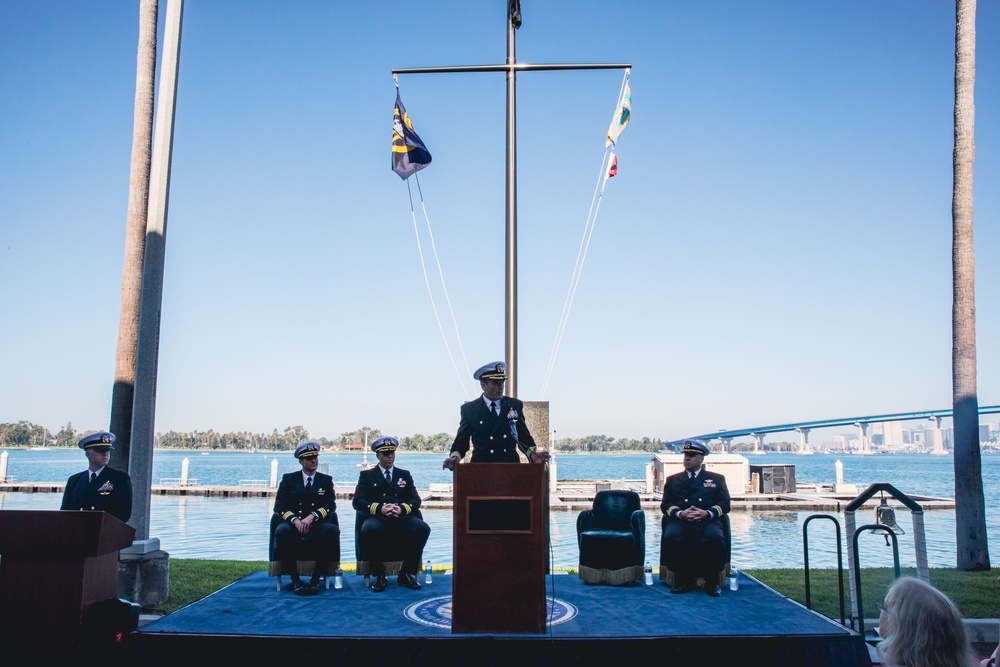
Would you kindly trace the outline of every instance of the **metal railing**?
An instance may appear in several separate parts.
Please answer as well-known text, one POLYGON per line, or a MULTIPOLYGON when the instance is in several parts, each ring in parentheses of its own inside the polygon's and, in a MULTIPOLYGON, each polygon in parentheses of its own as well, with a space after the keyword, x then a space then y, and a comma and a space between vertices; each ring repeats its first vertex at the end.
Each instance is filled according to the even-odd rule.
POLYGON ((858 538, 862 532, 869 530, 873 532, 884 531, 891 539, 893 553, 894 579, 898 579, 900 575, 899 553, 898 542, 895 532, 887 526, 880 524, 867 524, 857 528, 852 536, 853 552, 853 572, 856 585, 856 602, 858 626, 858 631, 861 636, 865 635, 862 591, 861 580, 860 556, 858 550, 858 538))
POLYGON ((171 486, 182 487, 199 486, 199 481, 195 478, 189 478, 185 480, 182 478, 161 478, 159 481, 159 485, 164 486, 171 486))
POLYGON ((808 517, 803 524, 802 530, 803 534, 804 566, 806 608, 811 609, 811 595, 808 542, 808 524, 815 519, 828 519, 835 523, 837 552, 838 591, 840 615, 840 624, 846 627, 843 568, 843 560, 840 522, 833 516, 826 514, 816 514, 808 517))

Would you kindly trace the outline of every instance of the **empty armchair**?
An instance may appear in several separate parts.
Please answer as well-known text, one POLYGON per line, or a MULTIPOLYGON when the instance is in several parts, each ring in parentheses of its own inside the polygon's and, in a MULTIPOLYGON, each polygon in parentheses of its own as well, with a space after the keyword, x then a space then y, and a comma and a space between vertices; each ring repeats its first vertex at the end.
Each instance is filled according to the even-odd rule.
POLYGON ((598 492, 594 500, 593 509, 582 511, 577 520, 577 531, 580 556, 579 569, 579 578, 588 583, 627 584, 643 577, 643 566, 645 554, 645 515, 641 507, 639 495, 635 491, 612 490, 598 492))

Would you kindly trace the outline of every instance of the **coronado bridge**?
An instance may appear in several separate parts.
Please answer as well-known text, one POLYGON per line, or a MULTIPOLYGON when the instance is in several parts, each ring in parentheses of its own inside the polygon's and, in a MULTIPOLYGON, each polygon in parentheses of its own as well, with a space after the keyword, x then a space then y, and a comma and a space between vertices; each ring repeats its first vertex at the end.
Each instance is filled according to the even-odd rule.
MULTIPOLYGON (((934 410, 832 419, 764 426, 734 430, 722 430, 667 442, 666 446, 676 450, 686 439, 696 439, 704 441, 721 440, 726 451, 730 450, 731 441, 736 438, 749 437, 754 438, 754 453, 759 453, 765 437, 769 434, 796 431, 799 435, 799 447, 796 453, 805 454, 812 454, 808 439, 810 431, 816 429, 843 426, 854 426, 858 428, 860 447, 858 451, 864 453, 872 451, 868 431, 871 424, 888 422, 922 420, 929 420, 934 422, 932 454, 945 454, 941 424, 941 420, 952 417, 952 409, 934 410)), ((1000 405, 979 407, 979 415, 1000 413, 1000 405)))

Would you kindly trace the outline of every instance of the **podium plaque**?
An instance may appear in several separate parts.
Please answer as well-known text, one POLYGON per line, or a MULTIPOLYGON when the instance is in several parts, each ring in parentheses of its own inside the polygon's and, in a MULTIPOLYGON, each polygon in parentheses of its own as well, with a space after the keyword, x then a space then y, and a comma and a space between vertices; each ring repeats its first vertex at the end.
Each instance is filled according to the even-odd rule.
POLYGON ((458 634, 474 633, 543 634, 546 627, 545 577, 547 557, 547 494, 544 464, 470 463, 456 466, 454 486, 454 569, 452 599, 452 632, 458 634))

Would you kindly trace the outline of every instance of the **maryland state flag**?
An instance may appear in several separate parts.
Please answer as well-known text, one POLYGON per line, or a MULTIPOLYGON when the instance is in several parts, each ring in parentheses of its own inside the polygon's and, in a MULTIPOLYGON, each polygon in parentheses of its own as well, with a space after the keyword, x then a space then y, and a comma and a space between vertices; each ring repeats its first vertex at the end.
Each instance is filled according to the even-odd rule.
POLYGON ((430 164, 432 158, 421 139, 414 130, 412 124, 402 103, 397 88, 397 98, 395 103, 392 140, 392 170, 404 180, 430 164))

